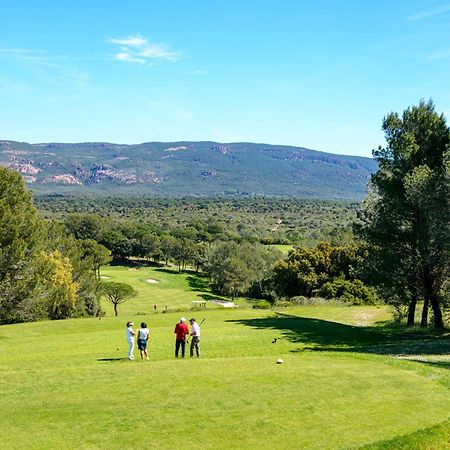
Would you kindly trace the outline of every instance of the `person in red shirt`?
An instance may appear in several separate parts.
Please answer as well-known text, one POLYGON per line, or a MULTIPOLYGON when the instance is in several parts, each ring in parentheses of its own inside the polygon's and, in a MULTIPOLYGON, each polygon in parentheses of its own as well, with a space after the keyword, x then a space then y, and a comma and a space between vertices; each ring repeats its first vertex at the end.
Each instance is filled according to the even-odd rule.
POLYGON ((178 357, 180 348, 181 346, 181 355, 183 359, 185 356, 186 338, 189 334, 189 330, 186 324, 186 319, 183 317, 181 317, 179 323, 176 324, 174 332, 176 336, 175 357, 178 357))

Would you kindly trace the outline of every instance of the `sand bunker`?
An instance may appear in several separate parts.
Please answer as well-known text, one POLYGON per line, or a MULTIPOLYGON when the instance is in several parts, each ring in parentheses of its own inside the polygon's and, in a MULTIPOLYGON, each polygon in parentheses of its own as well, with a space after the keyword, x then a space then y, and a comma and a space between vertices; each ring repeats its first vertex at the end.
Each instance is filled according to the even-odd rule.
POLYGON ((234 303, 235 302, 216 299, 217 300, 211 300, 211 304, 212 303, 223 306, 225 308, 236 308, 239 306, 234 303))
POLYGON ((153 279, 146 279, 146 282, 152 284, 160 283, 156 280, 154 279, 153 279))

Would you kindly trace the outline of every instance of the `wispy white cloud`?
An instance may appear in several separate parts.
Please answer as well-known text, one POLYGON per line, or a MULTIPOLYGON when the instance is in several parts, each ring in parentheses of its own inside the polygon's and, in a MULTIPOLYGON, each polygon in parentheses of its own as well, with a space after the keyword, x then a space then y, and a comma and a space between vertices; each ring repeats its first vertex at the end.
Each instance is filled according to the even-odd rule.
POLYGON ((113 56, 116 60, 133 63, 144 64, 153 60, 163 60, 172 62, 176 62, 181 58, 181 54, 178 52, 170 50, 166 44, 160 43, 151 43, 147 38, 138 35, 122 38, 111 38, 107 40, 107 42, 118 46, 117 53, 113 56))
POLYGON ((46 52, 42 50, 36 49, 5 48, 0 48, 0 55, 3 55, 11 57, 21 61, 29 63, 37 66, 58 67, 61 58, 54 56, 50 55, 46 52))
POLYGON ((405 19, 408 21, 418 21, 430 18, 431 17, 440 15, 450 11, 450 4, 446 4, 435 8, 424 11, 419 12, 410 16, 405 19))
MULTIPOLYGON (((31 84, 26 87, 30 89, 34 82, 42 82, 55 88, 59 92, 66 92, 69 90, 80 93, 84 92, 90 85, 90 81, 87 73, 77 67, 74 62, 77 58, 61 55, 56 55, 40 49, 20 48, 0 48, 0 58, 8 59, 16 64, 26 67, 31 84)), ((17 90, 17 87, 9 83, 10 91, 17 90)))
POLYGON ((148 40, 144 38, 137 36, 133 37, 130 37, 122 39, 116 39, 114 38, 108 39, 108 42, 113 44, 117 44, 121 46, 130 47, 140 47, 145 45, 148 44, 148 40))
POLYGON ((142 58, 138 58, 134 57, 130 54, 125 52, 120 52, 115 55, 115 59, 119 60, 120 61, 132 62, 141 64, 145 64, 146 62, 146 60, 142 58))

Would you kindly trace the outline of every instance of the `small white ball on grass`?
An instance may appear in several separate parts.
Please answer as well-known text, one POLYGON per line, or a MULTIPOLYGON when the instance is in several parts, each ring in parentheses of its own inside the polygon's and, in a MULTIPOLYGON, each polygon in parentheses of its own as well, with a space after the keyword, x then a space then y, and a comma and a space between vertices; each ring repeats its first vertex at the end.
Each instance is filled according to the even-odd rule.
POLYGON ((277 364, 283 364, 283 359, 279 358, 277 361, 277 364))

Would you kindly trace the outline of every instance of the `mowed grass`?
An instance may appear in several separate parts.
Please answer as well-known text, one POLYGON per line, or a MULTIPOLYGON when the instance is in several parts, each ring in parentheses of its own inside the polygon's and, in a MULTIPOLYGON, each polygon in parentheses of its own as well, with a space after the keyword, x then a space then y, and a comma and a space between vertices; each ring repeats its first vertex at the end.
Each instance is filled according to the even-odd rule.
MULTIPOLYGON (((182 313, 205 321, 202 326, 202 358, 175 359, 173 328, 181 313, 153 313, 146 316, 123 316, 0 326, 0 391, 0 429, 2 434, 0 449, 41 448, 121 449, 136 448, 174 449, 181 445, 201 449, 245 449, 250 448, 295 449, 400 448, 450 448, 447 418, 450 410, 449 373, 447 365, 400 359, 400 350, 408 351, 415 335, 408 336, 399 331, 371 325, 387 316, 386 309, 373 307, 305 306, 281 311, 233 310, 210 310, 182 313), (129 319, 147 322, 151 330, 150 361, 126 361, 125 321, 129 319), (285 360, 282 365, 275 364, 278 358, 285 360), (388 353, 397 350, 395 357, 388 353)), ((448 353, 449 336, 445 334, 426 336, 427 348, 443 357, 448 353)))
MULTIPOLYGON (((155 311, 154 307, 156 304, 156 311, 172 310, 191 307, 193 301, 204 301, 204 297, 212 297, 209 292, 207 279, 199 273, 191 272, 179 273, 175 267, 162 267, 140 266, 131 267, 123 266, 104 266, 101 271, 103 282, 113 281, 126 283, 132 286, 138 293, 137 297, 131 298, 125 303, 118 306, 119 314, 147 314, 155 311)), ((107 315, 113 315, 113 305, 103 299, 102 306, 107 315)))

